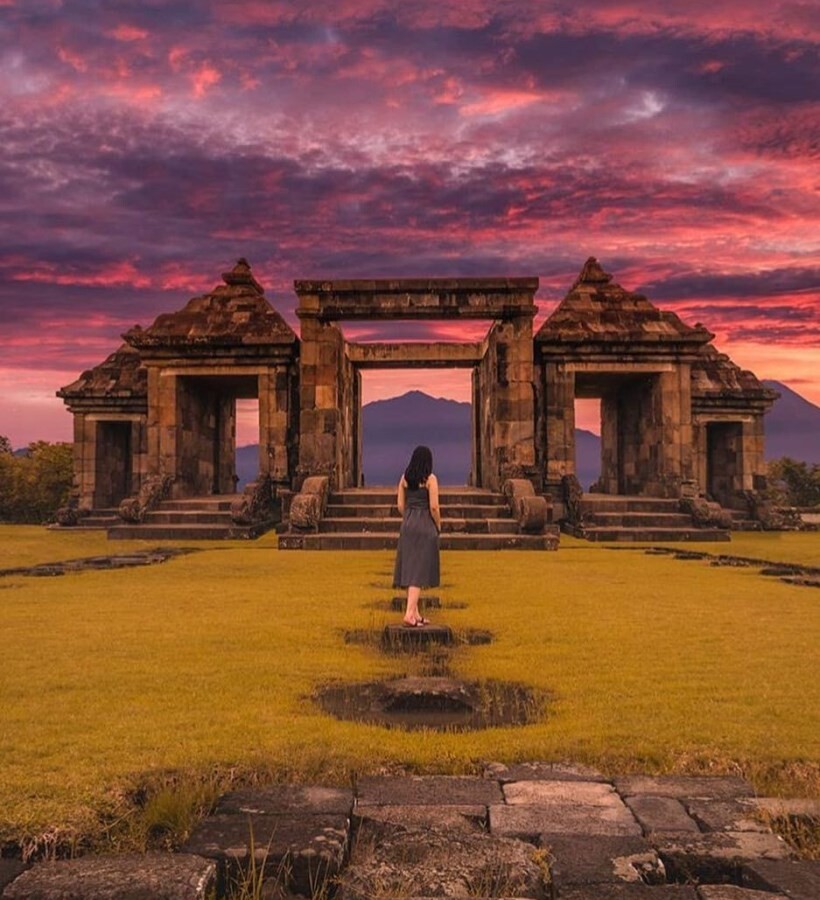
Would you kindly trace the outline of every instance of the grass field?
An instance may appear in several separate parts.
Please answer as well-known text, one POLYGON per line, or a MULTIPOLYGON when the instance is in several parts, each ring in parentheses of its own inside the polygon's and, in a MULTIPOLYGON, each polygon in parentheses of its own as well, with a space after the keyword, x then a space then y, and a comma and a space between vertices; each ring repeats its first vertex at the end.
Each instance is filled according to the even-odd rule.
MULTIPOLYGON (((399 616, 388 611, 393 556, 388 552, 278 552, 272 534, 254 543, 201 543, 198 552, 156 566, 46 578, 0 577, 0 761, 0 839, 37 842, 111 837, 134 813, 133 795, 151 793, 160 806, 164 784, 202 800, 235 778, 345 782, 358 773, 404 768, 423 772, 469 772, 489 760, 546 759, 590 763, 611 772, 736 772, 750 777, 761 793, 820 795, 820 598, 816 589, 787 585, 749 568, 727 568, 564 540, 558 553, 442 553, 442 610, 433 617, 454 627, 491 630, 494 643, 454 649, 450 667, 458 677, 515 681, 548 692, 552 699, 545 720, 533 725, 457 734, 405 732, 335 720, 321 712, 311 698, 318 686, 334 680, 353 681, 402 674, 418 662, 344 641, 345 630, 378 630, 399 616)), ((0 568, 136 549, 136 542, 114 544, 98 533, 67 533, 10 525, 0 528, 0 568)), ((820 566, 820 534, 740 535, 730 544, 685 546, 712 552, 820 566)))

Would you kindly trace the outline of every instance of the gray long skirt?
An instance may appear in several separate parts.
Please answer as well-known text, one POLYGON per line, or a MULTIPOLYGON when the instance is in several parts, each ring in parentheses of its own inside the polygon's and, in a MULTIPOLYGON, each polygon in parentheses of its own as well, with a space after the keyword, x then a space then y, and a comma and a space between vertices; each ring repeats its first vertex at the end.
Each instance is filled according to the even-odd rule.
POLYGON ((439 536, 434 522, 428 509, 410 506, 405 511, 400 531, 392 586, 406 588, 411 586, 426 588, 438 586, 440 581, 439 536))

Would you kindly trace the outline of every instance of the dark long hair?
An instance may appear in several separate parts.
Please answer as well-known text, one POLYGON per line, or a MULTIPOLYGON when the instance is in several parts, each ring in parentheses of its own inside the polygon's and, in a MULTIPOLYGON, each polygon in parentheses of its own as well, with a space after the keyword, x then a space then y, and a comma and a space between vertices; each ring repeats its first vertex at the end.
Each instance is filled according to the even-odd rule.
POLYGON ((408 488, 412 489, 416 489, 426 481, 432 472, 432 452, 428 447, 420 445, 415 448, 413 452, 409 463, 405 471, 404 475, 408 488))

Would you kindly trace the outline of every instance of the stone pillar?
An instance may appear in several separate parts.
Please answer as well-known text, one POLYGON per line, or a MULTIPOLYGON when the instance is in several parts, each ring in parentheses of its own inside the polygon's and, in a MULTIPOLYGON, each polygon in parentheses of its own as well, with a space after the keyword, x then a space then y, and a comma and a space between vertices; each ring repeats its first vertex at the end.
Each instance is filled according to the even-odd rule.
MULTIPOLYGON (((492 425, 492 454, 494 461, 491 474, 492 484, 484 485, 498 491, 508 478, 526 478, 540 482, 535 469, 535 449, 532 320, 527 316, 497 323, 490 331, 489 353, 494 355, 496 379, 491 389, 489 414, 492 425)), ((539 483, 534 485, 538 489, 542 487, 539 483)))
POLYGON ((74 484, 77 492, 80 508, 87 509, 93 508, 94 503, 96 472, 96 423, 90 420, 87 415, 79 413, 74 415, 74 437, 73 452, 74 484))
POLYGON ((691 478, 692 470, 691 444, 692 438, 691 415, 690 366, 681 364, 673 370, 661 372, 656 379, 653 393, 651 439, 657 450, 652 452, 647 473, 646 490, 650 495, 670 498, 679 497, 681 480, 691 478))
POLYGON ((481 404, 481 381, 479 367, 474 367, 471 372, 472 392, 471 415, 472 444, 471 459, 471 469, 469 481, 470 485, 478 487, 482 486, 482 427, 481 404))
POLYGON ((305 477, 316 475, 328 475, 332 488, 344 486, 339 482, 342 470, 341 459, 345 438, 340 432, 341 424, 339 380, 342 368, 343 342, 342 334, 334 324, 320 321, 317 317, 302 315, 301 327, 300 370, 300 433, 297 489, 305 477))
POLYGON ((765 456, 765 443, 764 422, 762 414, 756 414, 749 419, 745 419, 742 424, 742 434, 739 467, 739 483, 736 490, 754 490, 758 489, 759 478, 767 476, 767 466, 765 456))
POLYGON ((619 494, 620 480, 619 476, 621 448, 619 444, 618 395, 617 391, 611 390, 601 396, 601 472, 599 484, 602 493, 611 494, 619 494))
POLYGON ((291 453, 289 445, 291 418, 293 412, 291 408, 291 377, 288 364, 280 364, 263 371, 258 378, 259 416, 259 475, 269 475, 276 486, 281 489, 289 489, 291 485, 291 453))
POLYGON ((545 489, 553 492, 556 496, 560 496, 561 481, 564 475, 575 475, 575 373, 563 363, 549 361, 545 362, 544 411, 546 425, 545 444, 545 470, 544 475, 545 489))

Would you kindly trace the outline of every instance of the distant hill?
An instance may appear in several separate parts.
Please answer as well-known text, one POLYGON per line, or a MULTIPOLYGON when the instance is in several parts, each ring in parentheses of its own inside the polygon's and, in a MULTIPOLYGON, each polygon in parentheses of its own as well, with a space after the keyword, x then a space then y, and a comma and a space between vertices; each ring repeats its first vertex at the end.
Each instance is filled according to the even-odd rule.
MULTIPOLYGON (((406 465, 413 448, 424 443, 433 450, 435 470, 442 484, 455 486, 467 483, 471 464, 471 407, 469 403, 431 397, 421 391, 411 391, 401 396, 366 404, 362 411, 363 435, 363 469, 366 485, 394 485, 406 465)), ((778 391, 781 395, 766 418, 766 455, 769 460, 785 456, 812 463, 820 463, 820 408, 778 381, 766 381, 766 385, 778 391)), ((586 430, 576 429, 576 466, 580 483, 586 490, 600 475, 600 437, 586 430)), ((256 476, 258 461, 257 445, 237 448, 237 471, 241 485, 256 476)))
POLYGON ((777 381, 764 381, 765 385, 779 392, 781 396, 776 400, 772 409, 765 419, 766 439, 766 459, 775 459, 785 456, 809 463, 820 464, 820 407, 812 403, 784 384, 777 381))

